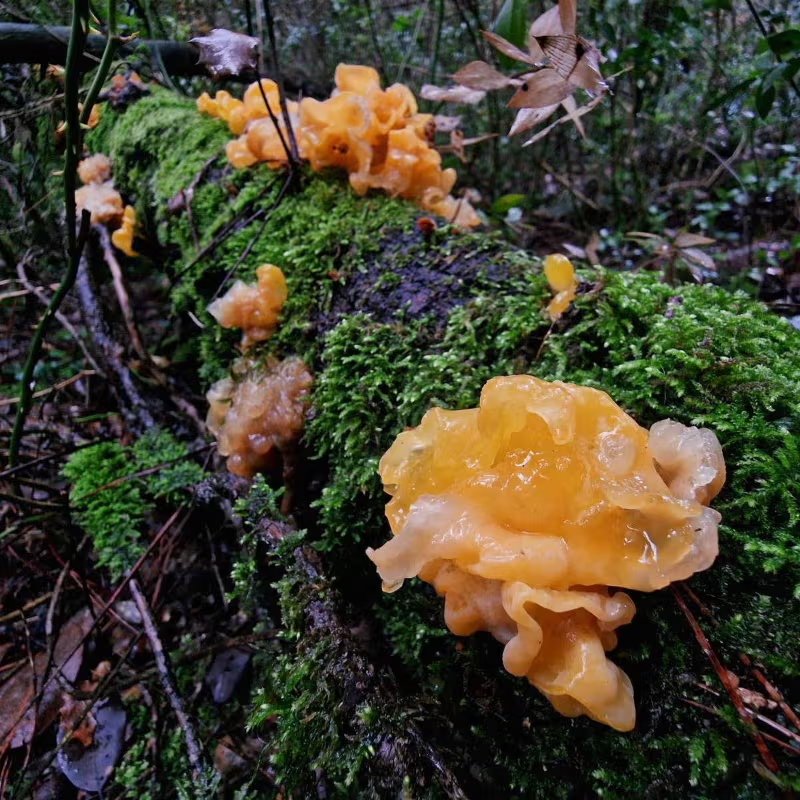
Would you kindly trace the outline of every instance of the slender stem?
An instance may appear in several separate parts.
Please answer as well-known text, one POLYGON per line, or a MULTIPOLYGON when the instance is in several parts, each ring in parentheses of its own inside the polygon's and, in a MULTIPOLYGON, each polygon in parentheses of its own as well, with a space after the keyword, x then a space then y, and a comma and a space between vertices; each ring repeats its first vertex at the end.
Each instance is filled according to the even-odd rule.
POLYGON ((78 270, 80 250, 89 228, 87 214, 81 221, 81 234, 77 230, 77 215, 75 199, 77 165, 82 151, 82 138, 79 117, 80 64, 88 31, 89 17, 89 0, 73 0, 73 18, 66 62, 65 89, 65 112, 67 125, 66 148, 64 159, 64 194, 66 210, 68 267, 63 279, 35 330, 20 382, 19 402, 9 448, 9 467, 17 465, 21 440, 27 415, 30 410, 35 386, 34 372, 39 359, 46 328, 74 283, 78 270))
POLYGON ((287 107, 282 75, 280 68, 275 33, 275 28, 269 0, 264 0, 263 7, 270 47, 273 72, 278 89, 282 113, 291 148, 290 153, 290 159, 294 166, 300 162, 299 152, 293 127, 287 107))
POLYGON ((113 60, 120 43, 117 33, 116 0, 107 0, 107 21, 108 31, 106 43, 102 58, 83 106, 80 121, 83 125, 88 122, 91 112, 110 69, 113 60))

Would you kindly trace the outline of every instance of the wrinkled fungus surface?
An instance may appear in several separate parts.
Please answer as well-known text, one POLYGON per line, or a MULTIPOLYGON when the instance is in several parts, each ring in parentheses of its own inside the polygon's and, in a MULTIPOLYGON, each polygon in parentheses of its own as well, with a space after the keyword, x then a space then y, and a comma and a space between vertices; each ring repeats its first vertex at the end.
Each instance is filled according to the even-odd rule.
POLYGON ((256 270, 257 283, 253 285, 237 280, 227 293, 210 304, 207 311, 225 328, 243 328, 242 347, 245 349, 255 342, 265 341, 271 337, 278 325, 280 313, 288 296, 288 289, 284 274, 280 268, 270 264, 263 264, 256 270))
MULTIPOLYGON (((339 64, 335 74, 336 89, 325 102, 306 97, 298 103, 289 101, 286 108, 296 134, 299 153, 317 171, 332 167, 347 170, 352 188, 361 196, 371 189, 380 189, 393 196, 415 201, 424 209, 444 217, 460 227, 480 225, 480 218, 467 200, 454 198, 450 193, 456 181, 456 170, 442 168, 441 156, 431 144, 436 128, 433 115, 419 113, 415 97, 408 87, 399 83, 382 90, 377 71, 370 67, 339 64)), ((238 139, 228 143, 226 150, 230 162, 236 167, 247 167, 261 161, 278 168, 287 162, 286 136, 277 84, 265 79, 248 87, 242 101, 223 91, 217 92, 213 99, 206 92, 197 99, 199 111, 224 119, 238 139), (278 125, 268 112, 265 97, 278 125)))
POLYGON ((227 468, 232 473, 250 478, 259 472, 276 466, 279 454, 284 453, 295 444, 303 430, 313 376, 304 362, 298 358, 289 358, 279 362, 273 360, 264 369, 242 359, 234 365, 232 378, 226 378, 214 384, 206 395, 210 406, 206 421, 209 429, 217 439, 219 453, 227 458, 227 468))
POLYGON ((619 730, 631 730, 636 722, 631 681, 605 654, 616 646, 615 629, 631 620, 636 610, 630 596, 609 586, 650 592, 709 567, 718 553, 717 532, 720 515, 705 505, 719 492, 726 474, 720 445, 712 432, 665 419, 646 431, 620 409, 604 391, 522 375, 491 379, 484 387, 479 408, 457 411, 429 410, 418 427, 400 434, 380 462, 380 475, 391 498, 386 511, 395 538, 376 551, 368 550, 389 592, 398 589, 406 579, 419 575, 445 597, 445 622, 459 636, 485 629, 505 645, 502 662, 509 673, 526 677, 566 716, 586 714, 619 730))

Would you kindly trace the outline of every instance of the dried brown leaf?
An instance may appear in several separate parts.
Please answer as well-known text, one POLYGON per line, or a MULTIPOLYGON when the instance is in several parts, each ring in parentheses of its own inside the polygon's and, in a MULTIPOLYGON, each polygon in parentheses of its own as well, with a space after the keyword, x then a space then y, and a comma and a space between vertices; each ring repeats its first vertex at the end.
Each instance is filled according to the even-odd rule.
POLYGON ((586 253, 585 249, 572 244, 566 242, 562 242, 562 248, 566 251, 569 256, 582 260, 586 259, 586 253))
POLYGON ((643 241, 648 240, 654 242, 663 242, 665 241, 663 237, 649 232, 633 231, 625 234, 625 238, 643 241))
POLYGON ((542 108, 559 103, 566 97, 574 91, 574 87, 553 69, 544 69, 538 72, 526 75, 524 81, 507 105, 511 108, 542 108))
POLYGON ((587 259, 592 266, 596 266, 600 264, 599 251, 601 240, 597 231, 594 231, 591 236, 585 248, 587 259))
POLYGON ((571 83, 592 93, 597 94, 607 90, 608 86, 603 78, 599 65, 602 57, 599 51, 593 44, 578 36, 577 52, 584 48, 583 53, 568 78, 571 83))
POLYGON ((572 94, 564 99, 561 103, 567 114, 575 126, 582 138, 586 138, 585 130, 579 114, 577 113, 578 109, 577 102, 572 94))
POLYGON ((82 643, 92 625, 91 614, 85 609, 72 616, 62 627, 54 648, 51 671, 48 680, 44 681, 48 663, 48 654, 44 652, 37 653, 33 660, 33 669, 29 662, 8 678, 0 688, 0 754, 9 748, 21 747, 31 741, 36 730, 41 730, 49 726, 55 719, 60 705, 60 684, 56 673, 60 672, 61 680, 71 683, 78 673, 82 660, 82 643), (38 702, 34 702, 37 687, 42 687, 38 702))
POLYGON ((485 91, 472 90, 464 86, 442 87, 427 84, 422 86, 420 93, 421 98, 437 102, 444 102, 468 104, 475 104, 483 100, 486 94, 485 91))
POLYGON ((481 61, 472 61, 453 75, 453 79, 460 85, 474 90, 489 91, 504 88, 511 85, 514 81, 485 62, 481 61))
POLYGON ((538 17, 531 25, 529 32, 529 40, 545 36, 549 36, 562 35, 569 32, 564 27, 559 6, 554 6, 543 14, 538 17))
POLYGON ((538 62, 535 57, 519 48, 497 34, 489 31, 482 31, 483 35, 494 48, 513 60, 534 65, 538 62))
POLYGON ((204 64, 214 78, 220 78, 228 76, 237 76, 244 72, 251 72, 257 70, 258 49, 259 41, 256 37, 252 37, 224 29, 215 29, 206 37, 196 37, 190 40, 198 46, 200 50, 199 63, 204 64))
POLYGON ((691 248, 705 246, 714 244, 716 241, 715 239, 687 232, 681 232, 673 241, 674 246, 678 248, 691 248))
POLYGON ((559 14, 562 30, 566 33, 570 33, 574 34, 576 29, 577 9, 576 0, 559 0, 558 4, 559 14))
POLYGON ((539 108, 526 108, 520 109, 510 130, 508 135, 514 135, 530 129, 542 122, 558 109, 559 103, 539 108))
POLYGON ((569 121, 574 121, 574 117, 581 117, 594 109, 603 99, 605 95, 601 95, 585 105, 579 108, 570 115, 561 117, 539 132, 530 139, 523 143, 523 146, 528 146, 545 137, 556 127, 569 121))
POLYGON ((681 256, 689 261, 699 265, 705 269, 711 271, 716 271, 716 264, 713 257, 702 251, 695 248, 680 248, 681 256))
POLYGON ((568 78, 577 65, 582 54, 582 50, 577 37, 573 35, 539 36, 537 40, 541 47, 549 66, 564 78, 568 78))
POLYGON ((434 121, 437 132, 449 133, 459 127, 461 123, 461 116, 456 116, 434 115, 434 121))

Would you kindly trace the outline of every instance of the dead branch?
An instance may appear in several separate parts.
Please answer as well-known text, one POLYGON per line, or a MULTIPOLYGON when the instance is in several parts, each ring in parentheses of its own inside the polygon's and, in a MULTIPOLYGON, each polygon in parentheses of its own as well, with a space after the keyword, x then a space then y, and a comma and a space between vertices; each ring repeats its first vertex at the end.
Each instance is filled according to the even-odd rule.
MULTIPOLYGON (((70 35, 70 28, 65 26, 48 26, 18 23, 0 23, 0 64, 64 64, 70 35)), ((170 75, 187 76, 208 74, 205 65, 198 63, 200 51, 195 43, 158 40, 135 40, 119 46, 118 58, 152 65, 155 71, 165 70, 170 75)), ((317 85, 299 74, 282 75, 287 91, 293 94, 322 98, 328 95, 330 88, 317 85)), ((107 38, 102 35, 88 35, 81 68, 87 71, 97 66, 105 48, 107 38)), ((230 79, 248 83, 257 80, 259 76, 254 72, 245 73, 230 79)), ((262 77, 275 78, 268 70, 262 77)))
POLYGON ((187 748, 193 771, 193 777, 195 781, 200 781, 205 771, 203 759, 198 741, 192 725, 184 709, 182 700, 176 689, 168 659, 162 645, 146 599, 140 588, 136 578, 132 578, 129 583, 129 589, 142 619, 144 627, 158 670, 162 685, 177 718, 186 741, 187 748))

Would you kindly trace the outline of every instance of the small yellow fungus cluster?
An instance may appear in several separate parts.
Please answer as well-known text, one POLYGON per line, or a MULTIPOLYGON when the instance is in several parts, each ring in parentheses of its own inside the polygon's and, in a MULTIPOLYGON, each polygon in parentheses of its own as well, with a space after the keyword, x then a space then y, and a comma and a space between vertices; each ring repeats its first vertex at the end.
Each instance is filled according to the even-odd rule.
MULTIPOLYGON (((219 453, 226 457, 229 472, 250 478, 259 472, 279 466, 282 456, 285 468, 291 452, 303 429, 313 375, 300 358, 269 359, 265 366, 251 358, 242 358, 234 364, 231 377, 220 380, 211 387, 206 396, 210 406, 206 422, 210 431, 217 439, 219 453)), ((281 311, 288 296, 286 279, 281 269, 271 264, 263 264, 256 269, 257 283, 253 285, 237 280, 227 293, 209 305, 208 311, 225 328, 243 328, 242 347, 246 351, 252 344, 269 339, 277 328, 281 311)))
POLYGON ((574 301, 579 284, 574 267, 566 256, 559 254, 552 254, 545 257, 544 272, 551 289, 555 294, 548 306, 548 312, 553 323, 558 320, 574 301))
POLYGON ((279 456, 293 446, 303 430, 313 375, 300 358, 289 358, 279 362, 272 360, 264 371, 242 360, 234 366, 234 377, 222 379, 213 385, 206 396, 210 406, 206 422, 209 429, 217 439, 219 453, 227 458, 227 468, 232 473, 249 478, 261 471, 273 468, 279 463, 279 456))
POLYGON ((103 154, 98 154, 82 160, 78 166, 78 174, 85 185, 76 190, 75 196, 78 214, 85 210, 90 212, 92 224, 104 224, 119 225, 123 215, 123 203, 119 192, 115 189, 111 174, 112 168, 110 158, 103 154))
POLYGON ((632 599, 612 586, 651 592, 709 567, 717 556, 719 513, 706 506, 725 483, 725 467, 720 445, 712 432, 665 419, 646 432, 602 391, 559 382, 549 383, 530 376, 492 378, 484 387, 479 408, 456 411, 430 409, 418 427, 400 434, 380 462, 379 472, 391 499, 386 510, 394 538, 370 555, 388 591, 397 590, 408 577, 420 576, 445 597, 445 622, 459 636, 487 630, 504 645, 503 664, 511 674, 527 677, 561 713, 570 716, 584 714, 620 730, 632 730, 636 720, 630 679, 605 656, 617 643, 616 628, 630 621, 636 611, 632 599))
MULTIPOLYGON (((458 200, 450 194, 457 177, 454 169, 442 169, 441 156, 431 145, 435 125, 433 115, 419 113, 414 93, 400 83, 382 90, 377 72, 369 67, 339 64, 335 74, 336 88, 330 98, 324 101, 306 98, 298 103, 287 102, 287 110, 293 122, 300 156, 308 160, 314 170, 336 167, 348 171, 353 190, 362 195, 370 189, 380 189, 393 196, 415 201, 424 209, 444 217, 461 227, 480 225, 480 218, 467 200, 458 200)), ((277 86, 268 79, 248 87, 243 101, 236 100, 227 92, 218 92, 213 100, 206 92, 197 100, 200 111, 222 118, 239 137, 225 148, 233 166, 245 167, 262 161, 276 167, 286 163, 285 132, 277 86), (277 127, 266 110, 262 90, 279 122, 277 127)))
POLYGON ((100 153, 81 160, 77 168, 79 177, 85 185, 76 190, 75 197, 78 215, 84 210, 89 211, 91 224, 106 224, 112 227, 121 226, 112 233, 112 244, 130 256, 138 255, 133 249, 132 243, 136 227, 136 210, 130 205, 123 207, 122 197, 115 187, 112 178, 112 163, 110 158, 104 154, 100 153))
POLYGON ((112 233, 112 244, 127 255, 133 257, 139 255, 133 248, 133 240, 136 230, 137 223, 136 214, 134 207, 130 205, 126 205, 123 212, 122 222, 121 227, 112 233))
POLYGON ((264 264, 257 268, 257 283, 251 286, 238 279, 227 293, 210 304, 208 308, 209 313, 225 328, 243 328, 242 348, 246 349, 253 343, 269 339, 277 327, 280 313, 287 298, 288 292, 285 276, 279 267, 269 264, 264 264))

